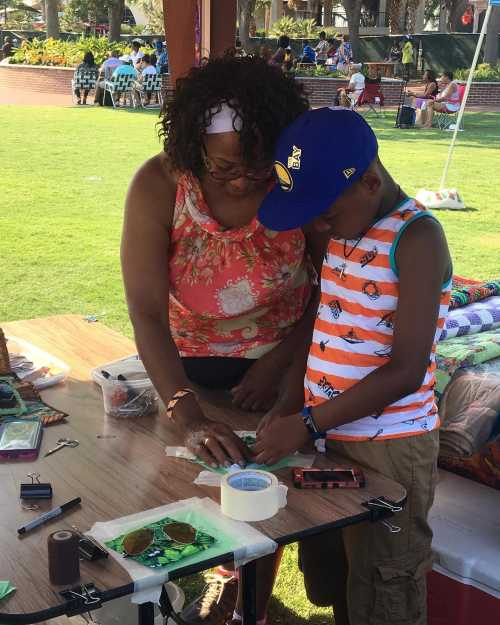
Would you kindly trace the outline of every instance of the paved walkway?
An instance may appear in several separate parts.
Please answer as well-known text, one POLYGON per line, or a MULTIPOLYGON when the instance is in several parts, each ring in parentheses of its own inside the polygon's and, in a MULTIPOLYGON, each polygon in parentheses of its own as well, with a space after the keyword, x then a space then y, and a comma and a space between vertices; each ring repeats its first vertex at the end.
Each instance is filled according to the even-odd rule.
MULTIPOLYGON (((17 89, 0 87, 0 105, 29 105, 38 106, 43 105, 64 106, 77 106, 74 105, 70 94, 52 94, 37 92, 32 92, 17 89)), ((467 111, 482 112, 500 112, 500 107, 494 107, 478 106, 476 107, 467 107, 467 111)), ((393 110, 397 107, 387 106, 384 110, 393 110)), ((89 103, 93 104, 93 95, 89 95, 89 103)))
MULTIPOLYGON (((4 105, 8 104, 13 105, 31 105, 38 106, 43 105, 66 106, 73 106, 71 94, 52 94, 36 92, 31 92, 24 90, 0 87, 0 105, 4 105)), ((88 99, 93 102, 93 98, 88 99)))

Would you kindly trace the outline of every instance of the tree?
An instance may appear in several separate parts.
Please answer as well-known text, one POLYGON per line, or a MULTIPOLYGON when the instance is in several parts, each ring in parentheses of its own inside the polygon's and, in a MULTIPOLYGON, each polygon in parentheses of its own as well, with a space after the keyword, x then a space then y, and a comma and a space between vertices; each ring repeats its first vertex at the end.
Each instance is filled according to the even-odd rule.
POLYGON ((250 38, 249 34, 250 26, 254 12, 256 3, 256 0, 238 0, 238 12, 239 34, 239 38, 243 49, 248 50, 250 47, 250 38))
POLYGON ((500 30, 500 7, 493 7, 487 29, 486 39, 484 51, 484 62, 492 64, 496 64, 499 60, 498 49, 498 34, 500 30))
POLYGON ((165 23, 163 5, 162 0, 133 0, 132 4, 136 5, 142 9, 142 11, 146 16, 148 20, 148 28, 154 33, 165 33, 165 23))
POLYGON ((121 25, 123 20, 125 4, 124 0, 111 0, 108 6, 109 36, 108 34, 109 41, 119 41, 121 33, 121 25))
POLYGON ((350 40, 352 46, 353 56, 356 61, 360 59, 360 43, 359 32, 361 16, 362 0, 341 0, 345 10, 348 24, 350 40))
POLYGON ((47 38, 52 38, 57 39, 60 33, 58 11, 58 0, 45 0, 46 24, 47 38))

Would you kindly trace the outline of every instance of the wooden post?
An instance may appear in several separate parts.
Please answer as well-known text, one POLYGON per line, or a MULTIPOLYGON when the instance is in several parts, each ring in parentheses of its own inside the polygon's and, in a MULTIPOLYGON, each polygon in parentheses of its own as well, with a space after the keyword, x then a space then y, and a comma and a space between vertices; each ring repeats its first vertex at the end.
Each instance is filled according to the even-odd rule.
POLYGON ((179 77, 187 73, 194 64, 195 60, 195 38, 196 0, 184 0, 180 2, 177 0, 163 0, 165 20, 165 30, 167 39, 170 73, 173 85, 179 77))
POLYGON ((212 0, 211 5, 210 49, 211 56, 216 56, 220 55, 227 49, 235 45, 236 22, 237 3, 236 0, 212 0))

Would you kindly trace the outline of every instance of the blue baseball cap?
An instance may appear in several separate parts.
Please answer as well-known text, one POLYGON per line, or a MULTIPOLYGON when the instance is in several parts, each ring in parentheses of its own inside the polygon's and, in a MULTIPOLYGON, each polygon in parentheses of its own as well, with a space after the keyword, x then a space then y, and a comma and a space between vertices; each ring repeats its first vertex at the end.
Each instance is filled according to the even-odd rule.
POLYGON ((278 183, 265 198, 259 210, 258 217, 260 222, 269 229, 279 231, 288 230, 300 227, 327 211, 334 201, 348 188, 363 175, 378 154, 378 146, 376 136, 371 128, 361 115, 346 109, 319 108, 304 113, 285 129, 278 141, 274 165, 278 183))

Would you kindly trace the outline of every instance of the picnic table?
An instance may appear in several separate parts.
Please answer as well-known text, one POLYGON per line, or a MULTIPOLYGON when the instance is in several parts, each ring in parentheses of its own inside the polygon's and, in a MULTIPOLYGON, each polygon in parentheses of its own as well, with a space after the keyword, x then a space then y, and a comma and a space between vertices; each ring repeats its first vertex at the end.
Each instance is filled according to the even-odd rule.
MULTIPOLYGON (((105 416, 100 388, 91 380, 90 371, 96 366, 136 353, 133 341, 99 323, 89 323, 79 316, 66 315, 1 324, 5 333, 24 339, 67 363, 71 370, 65 383, 44 390, 41 395, 47 403, 68 413, 68 422, 45 428, 40 457, 32 462, 0 462, 0 507, 2 511, 0 529, 0 578, 9 580, 18 589, 0 603, 0 624, 37 623, 69 613, 69 604, 59 593, 63 588, 51 584, 48 575, 47 538, 53 531, 77 526, 84 533, 97 521, 106 521, 191 497, 209 497, 219 503, 219 489, 192 484, 201 467, 193 463, 165 456, 165 445, 181 444, 179 435, 164 415, 121 420, 105 416), (38 512, 23 510, 19 498, 19 486, 33 470, 40 474, 42 481, 51 482, 54 489, 53 501, 41 502, 38 512), (82 505, 63 516, 43 525, 19 538, 16 529, 41 513, 77 496, 82 497, 82 505), (60 437, 78 439, 80 446, 43 457, 60 437)), ((395 503, 401 503, 407 495, 402 486, 370 470, 365 470, 366 488, 350 490, 298 490, 293 487, 289 468, 276 473, 280 480, 289 486, 287 506, 271 519, 251 524, 281 546, 328 530, 356 523, 375 521, 384 511, 376 513, 362 505, 366 502, 382 496, 395 503)), ((81 583, 92 582, 102 603, 135 593, 134 584, 126 570, 112 557, 95 562, 81 561, 81 583)), ((235 429, 255 430, 260 416, 233 410, 227 395, 207 391, 201 399, 212 417, 228 423, 235 429)), ((255 561, 243 566, 244 625, 255 625, 255 561)), ((228 553, 194 565, 184 564, 170 574, 169 579, 177 579, 232 560, 234 554, 228 553)), ((154 616, 152 602, 139 605, 139 622, 143 625, 152 625, 154 616)), ((343 459, 320 454, 314 466, 329 467, 343 459)))

